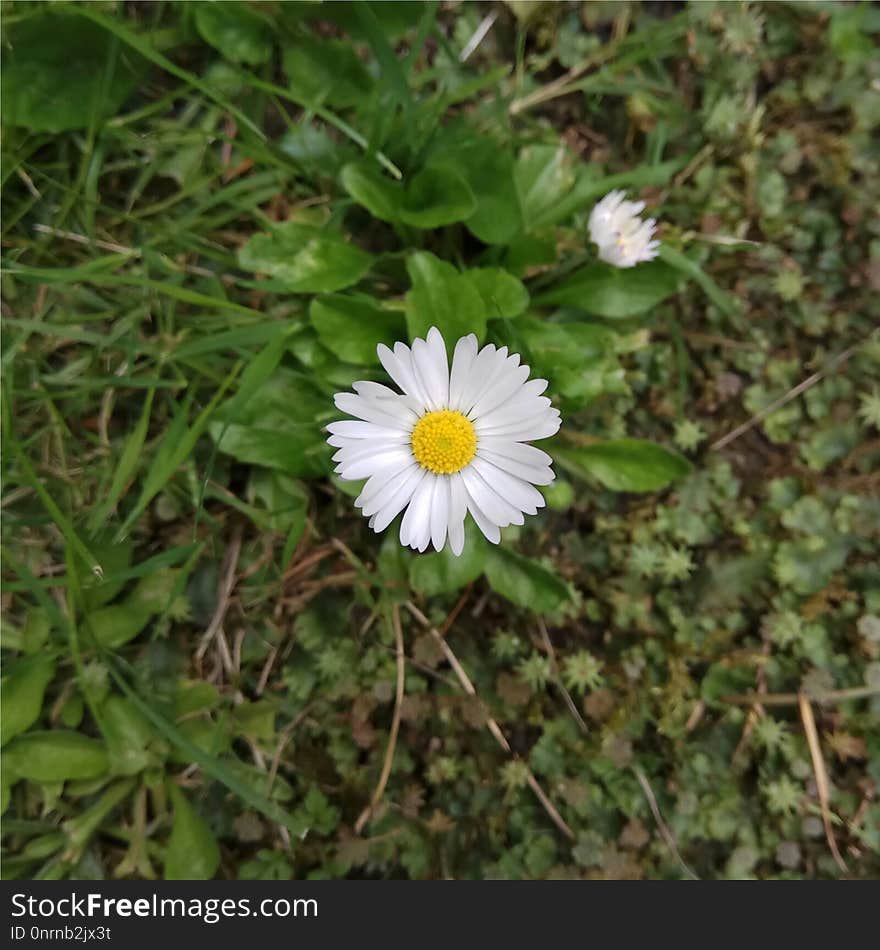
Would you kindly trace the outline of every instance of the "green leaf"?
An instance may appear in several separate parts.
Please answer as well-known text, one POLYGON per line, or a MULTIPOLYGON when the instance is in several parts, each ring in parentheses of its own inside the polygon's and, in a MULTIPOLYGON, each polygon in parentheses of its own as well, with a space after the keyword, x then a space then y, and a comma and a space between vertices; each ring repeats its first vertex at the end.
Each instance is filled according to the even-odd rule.
POLYGON ((485 567, 486 576, 491 588, 518 606, 525 608, 537 613, 551 613, 560 609, 570 598, 568 587, 557 575, 541 564, 522 555, 502 547, 494 547, 489 550, 485 567))
POLYGON ((260 700, 253 702, 245 701, 235 707, 233 714, 237 732, 260 742, 269 743, 273 741, 275 734, 275 721, 277 713, 276 706, 267 700, 260 700))
POLYGON ((525 224, 527 229, 540 217, 542 213, 564 197, 574 184, 573 156, 564 146, 544 145, 534 145, 523 148, 518 156, 515 168, 515 180, 520 199, 525 224))
POLYGON ((126 775, 135 775, 150 764, 150 758, 146 750, 154 737, 154 732, 150 724, 146 719, 128 699, 118 695, 110 695, 101 705, 101 727, 108 747, 111 769, 115 774, 126 775))
POLYGON ((137 604, 125 603, 100 608, 89 613, 84 619, 84 625, 92 634, 97 644, 107 649, 117 649, 135 638, 145 628, 151 617, 151 612, 137 604))
POLYGON ((46 688, 53 678, 55 670, 55 661, 53 657, 44 653, 40 653, 20 659, 13 663, 4 665, 4 673, 0 690, 0 745, 4 745, 14 737, 30 728, 39 717, 46 688))
POLYGON ((428 166, 419 171, 403 185, 392 181, 366 163, 358 162, 344 166, 341 177, 342 184, 353 198, 369 210, 374 216, 391 223, 402 223, 422 229, 431 229, 464 220, 474 212, 476 205, 474 195, 465 179, 454 169, 444 166, 428 166))
POLYGON ((624 319, 641 315, 677 291, 679 279, 676 270, 664 262, 655 260, 629 268, 617 268, 601 262, 588 265, 574 272, 555 287, 539 295, 535 300, 536 305, 557 305, 571 307, 593 315, 609 319, 624 319))
POLYGON ((165 880, 211 880, 219 869, 220 859, 219 846, 207 823, 195 810, 177 785, 169 784, 170 796, 174 811, 173 824, 166 851, 163 876, 165 880))
POLYGON ((330 469, 328 448, 318 419, 332 411, 332 403, 316 391, 305 378, 281 366, 253 395, 246 403, 232 406, 232 400, 220 406, 209 429, 210 435, 218 445, 218 449, 242 462, 278 469, 294 477, 323 475, 330 469))
POLYGON ((470 185, 453 169, 441 166, 424 168, 408 181, 399 214, 403 223, 422 229, 431 229, 467 219, 476 209, 476 203, 470 185))
POLYGON ((15 777, 42 783, 53 783, 76 779, 92 779, 106 774, 108 767, 107 751, 102 743, 76 732, 61 730, 31 732, 14 739, 3 752, 4 767, 15 777))
POLYGON ((268 23, 245 4, 225 2, 201 3, 195 5, 195 19, 197 28, 203 39, 216 49, 230 62, 259 65, 268 61, 272 53, 272 38, 268 23))
POLYGON ((271 531, 288 533, 295 532, 297 541, 304 529, 309 498, 308 494, 300 483, 289 476, 277 471, 255 468, 249 479, 247 492, 249 501, 266 512, 265 525, 271 531))
POLYGON ((317 228, 293 222, 287 222, 266 233, 254 235, 238 253, 238 262, 242 268, 276 278, 291 292, 304 293, 331 293, 349 286, 360 280, 369 269, 373 260, 372 256, 345 241, 340 237, 317 228))
POLYGON ((407 269, 413 286, 406 296, 406 320, 410 338, 423 337, 432 326, 436 326, 443 335, 450 349, 461 336, 474 332, 481 342, 486 333, 486 309, 478 291, 466 276, 461 274, 450 264, 441 260, 428 252, 416 252, 407 259, 407 269))
POLYGON ((475 210, 466 221, 466 227, 480 240, 490 244, 506 244, 523 228, 523 218, 519 195, 514 178, 514 157, 508 145, 477 133, 467 124, 452 124, 440 133, 439 141, 432 151, 430 160, 455 167, 468 183, 476 202, 475 210))
POLYGON ((94 117, 100 119, 116 113, 137 85, 145 65, 142 59, 128 48, 120 48, 118 41, 107 31, 72 10, 41 10, 34 15, 26 16, 10 24, 4 43, 0 81, 0 96, 4 123, 10 126, 25 126, 35 131, 55 133, 88 127, 94 117))
POLYGON ((547 377, 551 383, 551 390, 561 396, 584 403, 607 391, 613 391, 621 381, 622 373, 615 349, 615 334, 605 327, 587 323, 560 323, 524 317, 516 326, 530 353, 534 372, 547 377))
POLYGON ((353 162, 344 166, 341 172, 341 183, 352 198, 367 209, 373 216, 390 223, 396 223, 400 218, 400 209, 403 199, 403 190, 401 186, 380 173, 372 164, 364 162, 353 162))
POLYGON ((313 299, 309 311, 310 321, 323 344, 341 360, 360 365, 375 364, 377 360, 377 344, 382 343, 391 346, 403 336, 405 325, 402 313, 382 309, 375 299, 365 296, 334 295, 313 299))
POLYGON ((470 531, 467 535, 465 545, 461 555, 457 557, 453 555, 448 545, 442 551, 423 554, 409 561, 409 576, 411 587, 427 596, 454 592, 475 580, 483 573, 487 556, 487 546, 482 536, 475 531, 470 531))
POLYGON ((340 108, 356 105, 370 94, 373 84, 373 80, 350 42, 332 39, 317 40, 301 32, 284 52, 283 65, 291 86, 299 98, 318 104, 324 104, 340 108))
POLYGON ((478 291, 483 301, 488 319, 517 317, 528 309, 530 295, 520 280, 502 268, 478 268, 466 271, 465 275, 478 291))
POLYGON ((571 448, 556 448, 553 453, 560 465, 581 476, 592 476, 611 490, 637 492, 658 490, 690 472, 691 464, 684 457, 673 451, 646 440, 624 438, 571 448))

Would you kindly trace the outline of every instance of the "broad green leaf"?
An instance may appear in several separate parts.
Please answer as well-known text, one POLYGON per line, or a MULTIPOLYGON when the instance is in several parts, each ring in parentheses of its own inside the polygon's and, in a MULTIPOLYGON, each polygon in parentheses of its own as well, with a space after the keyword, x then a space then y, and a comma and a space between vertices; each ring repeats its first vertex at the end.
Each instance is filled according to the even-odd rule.
POLYGON ((163 876, 165 880, 211 880, 216 873, 220 863, 220 853, 218 844, 206 821, 199 815, 176 784, 169 784, 170 796, 174 811, 173 824, 166 851, 163 876))
POLYGON ((157 614, 165 610, 178 587, 182 571, 171 567, 164 567, 149 572, 141 577, 126 601, 127 604, 152 614, 157 614))
POLYGON ((474 332, 481 342, 486 332, 486 308, 479 293, 471 282, 451 265, 428 252, 416 252, 409 257, 406 266, 413 286, 406 296, 406 319, 410 338, 423 337, 433 325, 443 333, 448 348, 452 348, 460 337, 474 332))
MULTIPOLYGON (((358 3, 337 2, 331 3, 303 2, 305 3, 283 3, 282 10, 286 13, 293 13, 296 9, 296 15, 307 19, 329 21, 335 24, 351 36, 360 39, 369 38, 358 14, 358 3)), ((395 39, 409 29, 415 26, 424 14, 425 6, 423 0, 394 0, 394 2, 372 2, 371 7, 376 19, 390 40, 395 39)))
POLYGON ((442 165, 424 167, 402 185, 389 179, 364 161, 344 166, 341 177, 342 184, 353 198, 369 210, 374 216, 391 223, 402 223, 422 229, 431 229, 464 220, 474 212, 476 205, 474 195, 465 179, 455 169, 442 165))
POLYGON ((53 678, 55 670, 55 661, 53 657, 43 652, 4 665, 4 673, 0 687, 0 745, 4 745, 11 739, 30 728, 39 717, 46 688, 53 678))
POLYGON ((60 730, 30 732, 15 739, 5 748, 3 755, 4 769, 8 769, 12 776, 42 783, 53 783, 76 779, 92 779, 106 774, 108 767, 108 758, 106 749, 102 743, 77 732, 60 730))
POLYGON ((597 316, 609 319, 625 319, 641 315, 676 292, 679 280, 676 270, 658 259, 629 268, 619 268, 600 262, 588 265, 574 272, 555 287, 539 295, 534 302, 538 305, 556 305, 570 307, 597 316))
POLYGON ((492 589, 517 605, 537 613, 551 613, 560 609, 570 598, 568 587, 554 572, 536 561, 503 547, 491 547, 488 552, 485 568, 486 577, 492 589))
POLYGON ((467 219, 476 210, 476 203, 470 185, 453 169, 441 166, 424 168, 408 181, 405 188, 404 199, 399 212, 400 218, 405 224, 422 229, 432 229, 467 219))
POLYGON ((574 184, 573 156, 564 146, 544 145, 532 145, 522 149, 517 159, 515 169, 515 180, 520 199, 525 226, 529 228, 544 212, 564 197, 574 184))
POLYGON ((350 163, 344 166, 341 172, 341 183, 352 198, 367 209, 373 216, 387 222, 394 223, 400 220, 400 209, 404 198, 402 186, 383 175, 373 164, 361 161, 350 163))
POLYGON ((297 96, 315 104, 322 104, 340 108, 356 105, 369 95, 373 84, 372 78, 349 41, 313 38, 302 32, 295 37, 284 52, 283 65, 291 86, 297 96))
POLYGON ((230 413, 230 402, 220 406, 208 432, 218 445, 218 449, 242 462, 278 469, 294 477, 322 475, 329 471, 329 454, 319 418, 332 411, 332 402, 317 392, 305 378, 284 367, 279 367, 270 379, 261 386, 246 403, 238 405, 236 413, 230 413))
POLYGON ((268 23, 246 4, 225 2, 202 2, 195 5, 195 19, 197 28, 203 39, 216 49, 230 62, 257 65, 267 62, 272 53, 272 37, 268 23))
POLYGON ((313 172, 322 175, 335 174, 351 155, 352 151, 346 143, 334 140, 327 129, 322 126, 318 127, 304 122, 287 131, 279 142, 279 147, 282 152, 313 172))
POLYGON ((129 700, 119 695, 110 695, 101 705, 101 726, 108 748, 111 772, 122 775, 134 775, 146 768, 151 762, 146 748, 154 739, 154 732, 150 724, 129 700))
POLYGON ((265 523, 269 530, 289 534, 295 532, 297 541, 304 530, 309 498, 308 494, 299 482, 287 475, 273 470, 255 468, 250 475, 247 492, 249 501, 256 507, 266 511, 265 523))
POLYGON ((476 207, 464 224, 480 240, 490 244, 506 244, 523 229, 523 217, 519 195, 514 178, 514 158, 508 146, 476 132, 467 125, 459 124, 447 128, 440 136, 440 140, 431 153, 431 160, 454 166, 468 183, 476 202, 476 207))
POLYGON ((376 350, 379 342, 393 347, 394 342, 401 339, 405 330, 405 323, 401 312, 382 309, 375 299, 365 296, 332 295, 312 300, 309 311, 310 321, 323 344, 341 360, 356 364, 375 364, 377 360, 376 350))
POLYGON ((464 273, 478 291, 483 301, 488 319, 517 317, 527 309, 529 304, 529 294, 520 280, 502 268, 478 268, 469 270, 464 273))
POLYGON ((21 647, 24 653, 30 655, 34 654, 41 650, 48 640, 50 635, 52 624, 51 617, 48 611, 42 606, 35 606, 27 609, 21 635, 21 647))
POLYGON ((84 619, 84 626, 92 635, 97 644, 108 649, 116 649, 129 642, 142 632, 150 620, 151 612, 136 604, 124 603, 102 607, 87 614, 84 619))
POLYGON ((236 706, 233 713, 236 731, 258 741, 268 743, 274 739, 275 733, 275 720, 278 711, 274 703, 267 700, 260 700, 252 702, 246 701, 236 706))
POLYGON ((91 548, 99 559, 104 569, 104 578, 89 577, 83 579, 83 605, 86 610, 94 609, 111 601, 120 593, 127 581, 127 572, 131 564, 133 548, 132 540, 128 538, 116 543, 109 539, 109 533, 102 533, 102 535, 92 541, 91 548))
POLYGON ((372 256, 345 241, 340 237, 314 227, 292 222, 287 222, 266 233, 254 235, 238 253, 238 262, 242 268, 275 278, 284 284, 289 291, 300 293, 331 293, 349 286, 360 280, 371 266, 372 256))
POLYGON ((483 573, 487 556, 487 546, 482 536, 476 530, 468 532, 464 549, 459 557, 453 555, 448 545, 442 551, 424 554, 409 560, 409 577, 411 586, 416 590, 428 596, 454 592, 475 580, 483 573))
POLYGON ((4 43, 0 81, 3 121, 10 126, 24 126, 34 131, 55 133, 87 127, 94 117, 100 119, 115 114, 132 92, 144 70, 144 61, 129 48, 122 46, 109 32, 70 9, 46 9, 41 5, 33 5, 38 12, 10 24, 4 43))
POLYGON ((594 477, 606 487, 618 491, 640 492, 658 490, 689 473, 692 464, 678 453, 646 440, 624 438, 571 448, 554 448, 554 456, 561 465, 576 474, 594 477))
POLYGON ((560 323, 524 317, 516 326, 530 353, 535 374, 547 376, 551 383, 551 392, 583 404, 604 392, 618 390, 622 384, 623 371, 620 367, 615 350, 615 336, 608 328, 586 323, 560 323))

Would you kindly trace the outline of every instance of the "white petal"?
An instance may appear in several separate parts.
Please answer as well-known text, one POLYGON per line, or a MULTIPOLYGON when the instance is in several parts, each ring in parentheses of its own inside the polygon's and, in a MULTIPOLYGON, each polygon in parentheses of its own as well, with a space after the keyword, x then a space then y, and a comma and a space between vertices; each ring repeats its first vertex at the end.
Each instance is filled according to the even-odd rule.
POLYGON ((552 470, 546 466, 539 467, 497 454, 481 447, 477 452, 477 457, 482 458, 496 466, 500 469, 512 475, 536 485, 548 485, 556 478, 552 470))
POLYGON ((406 505, 410 504, 413 496, 423 482, 426 471, 418 466, 395 493, 393 497, 376 513, 376 520, 373 529, 378 533, 384 530, 406 505))
POLYGON ((537 509, 546 505, 542 494, 532 485, 521 479, 501 469, 485 459, 475 458, 471 465, 503 500, 520 511, 530 515, 537 515, 537 509))
POLYGON ((550 455, 538 448, 502 437, 485 436, 479 441, 479 448, 531 466, 541 468, 551 465, 553 461, 550 455))
POLYGON ((469 411, 486 380, 495 366, 496 357, 498 352, 494 344, 489 344, 480 350, 473 362, 457 401, 457 409, 465 414, 469 411))
POLYGON ((413 493, 410 501, 401 523, 399 536, 401 544, 405 546, 416 546, 426 527, 428 536, 430 535, 431 501, 437 476, 423 469, 423 476, 413 493))
POLYGON ((377 472, 367 480, 360 493, 354 502, 355 507, 362 508, 368 505, 370 510, 362 513, 366 515, 376 511, 390 498, 390 494, 418 465, 414 461, 404 468, 391 467, 377 472), (385 495, 384 499, 378 499, 381 493, 385 495), (370 503, 377 499, 376 505, 370 503))
POLYGON ((475 426, 478 432, 494 428, 499 428, 509 424, 541 413, 550 409, 551 403, 547 397, 529 397, 522 399, 508 400, 504 405, 499 407, 475 420, 475 426))
POLYGON ((436 551, 442 551, 445 544, 449 524, 451 481, 450 476, 440 476, 437 480, 432 501, 430 530, 432 543, 436 551))
POLYGON ((411 455, 411 450, 399 441, 389 439, 373 440, 348 440, 344 446, 339 447, 332 457, 334 462, 353 462, 370 456, 393 451, 407 451, 411 455))
POLYGON ((518 353, 508 357, 506 345, 494 352, 482 369, 476 365, 473 374, 472 386, 465 401, 462 411, 473 419, 473 407, 500 381, 506 378, 507 373, 515 371, 519 365, 520 359, 518 353))
MULTIPOLYGON (((349 420, 342 420, 328 424, 326 428, 337 440, 368 439, 376 440, 383 439, 392 439, 402 441, 409 441, 409 431, 399 427, 380 426, 370 422, 349 420)), ((330 445, 341 446, 343 442, 328 440, 330 445)))
POLYGON ((505 527, 511 524, 523 525, 524 521, 522 510, 515 507, 500 496, 484 479, 476 470, 472 464, 460 472, 469 496, 475 503, 486 517, 500 527, 505 527))
POLYGON ((464 521, 467 511, 467 492, 461 475, 457 473, 449 477, 449 486, 450 494, 449 505, 448 534, 451 551, 456 556, 461 556, 465 540, 464 521))
POLYGON ((485 427, 474 425, 479 439, 485 436, 499 437, 503 436, 515 441, 530 441, 545 438, 555 434, 558 430, 561 422, 558 410, 554 409, 547 409, 537 415, 516 421, 510 422, 503 426, 485 427))
POLYGON ((500 528, 487 517, 468 494, 467 503, 467 507, 480 530, 483 534, 491 543, 496 544, 500 543, 500 528))
POLYGON ((429 332, 430 343, 417 338, 413 343, 412 350, 413 365, 427 397, 429 409, 436 410, 447 407, 448 395, 449 373, 445 347, 440 336, 439 343, 439 351, 437 346, 439 331, 432 327, 433 333, 429 332))
POLYGON ((510 369, 506 369, 480 397, 468 413, 469 418, 476 419, 506 403, 522 386, 528 378, 530 368, 525 365, 510 369))
POLYGON ((388 452, 376 453, 358 460, 342 462, 336 467, 336 471, 343 480, 354 481, 366 478, 382 470, 395 467, 402 470, 412 459, 412 454, 407 450, 402 448, 388 452))
POLYGON ((393 351, 383 344, 377 345, 377 354, 384 368, 401 389, 405 393, 415 399, 420 406, 427 406, 426 395, 420 384, 413 368, 411 352, 405 344, 397 342, 393 351))
POLYGON ((404 400, 385 400, 381 401, 368 399, 353 393, 340 393, 335 395, 334 402, 339 410, 357 418, 390 428, 398 428, 412 427, 419 417, 406 404, 404 400))
MULTIPOLYGON (((400 501, 399 505, 379 530, 383 530, 408 501, 414 490, 421 472, 425 471, 416 464, 394 474, 379 484, 377 490, 373 491, 371 485, 369 494, 364 498, 361 506, 363 515, 368 516, 382 513, 393 502, 400 501)), ((361 494, 363 497, 367 489, 366 485, 361 494)))
POLYGON ((461 400, 465 393, 473 364, 478 352, 478 343, 477 338, 473 333, 459 339, 454 350, 449 387, 449 408, 453 410, 460 410, 461 400))

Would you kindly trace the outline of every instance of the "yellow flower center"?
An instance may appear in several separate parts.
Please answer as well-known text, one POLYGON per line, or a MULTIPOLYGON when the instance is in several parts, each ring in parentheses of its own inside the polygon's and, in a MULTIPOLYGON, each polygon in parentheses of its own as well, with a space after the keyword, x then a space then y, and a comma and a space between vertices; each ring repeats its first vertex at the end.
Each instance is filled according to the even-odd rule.
POLYGON ((421 466, 436 474, 450 474, 460 471, 473 459, 476 451, 477 439, 473 425, 462 412, 447 410, 440 410, 428 413, 419 419, 412 432, 411 443, 414 456, 421 466))

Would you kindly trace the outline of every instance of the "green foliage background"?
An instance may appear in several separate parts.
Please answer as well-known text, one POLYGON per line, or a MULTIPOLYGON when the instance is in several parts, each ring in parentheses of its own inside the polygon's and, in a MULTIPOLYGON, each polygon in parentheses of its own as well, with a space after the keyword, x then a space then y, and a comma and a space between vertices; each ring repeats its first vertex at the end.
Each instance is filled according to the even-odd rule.
POLYGON ((880 871, 880 502, 878 123, 880 113, 879 11, 868 3, 3 3, 3 601, 2 774, 5 878, 484 878, 875 877, 880 871), (375 345, 423 333, 430 325, 510 346, 547 378, 565 427, 549 444, 559 478, 546 492, 548 509, 490 548, 471 525, 463 558, 401 551, 393 528, 378 540, 351 505, 358 488, 335 480, 322 426, 336 417, 331 395, 361 378, 381 379, 375 345), (641 196, 661 223, 661 258, 628 271, 598 263, 585 226, 592 204, 616 186, 641 196), (488 15, 492 26, 476 46, 470 42, 488 15))

